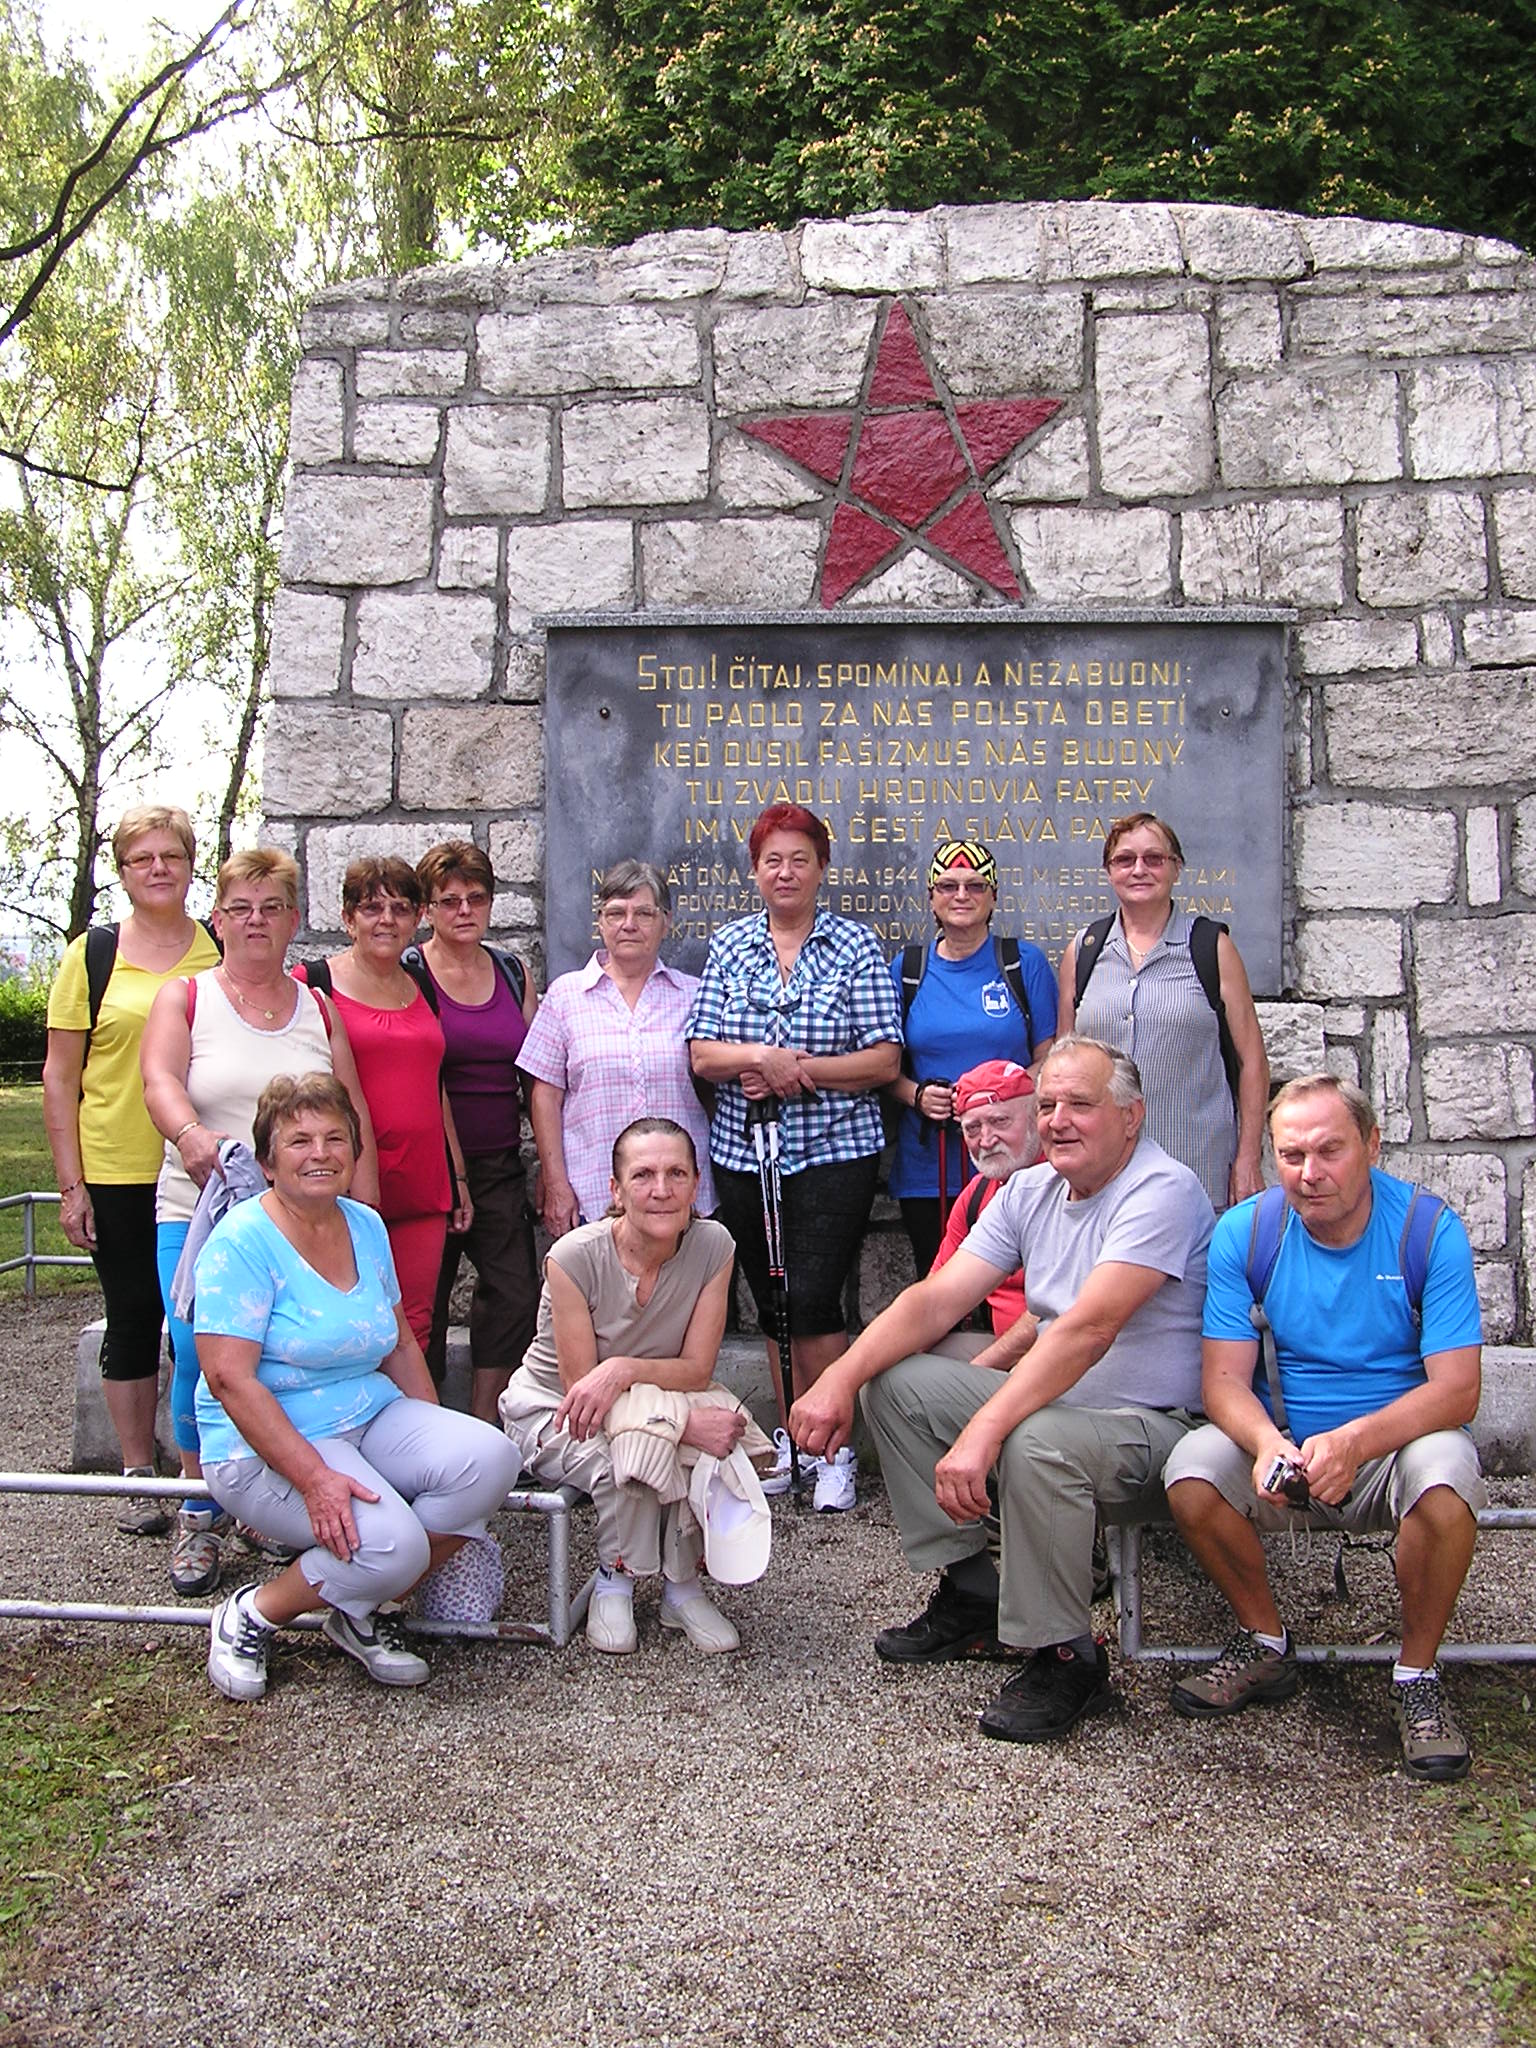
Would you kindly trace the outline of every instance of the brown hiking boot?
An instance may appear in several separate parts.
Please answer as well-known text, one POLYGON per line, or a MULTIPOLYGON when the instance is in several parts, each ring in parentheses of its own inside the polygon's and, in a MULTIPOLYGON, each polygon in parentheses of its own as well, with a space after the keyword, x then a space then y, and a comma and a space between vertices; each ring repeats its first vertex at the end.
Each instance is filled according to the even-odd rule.
POLYGON ((1239 1630, 1227 1643, 1215 1661, 1203 1670, 1180 1679, 1171 1692, 1173 1709, 1190 1718, 1211 1718, 1235 1713, 1254 1703, 1279 1701, 1293 1696, 1299 1685, 1299 1669, 1289 1643, 1282 1654, 1265 1647, 1249 1630, 1239 1630))

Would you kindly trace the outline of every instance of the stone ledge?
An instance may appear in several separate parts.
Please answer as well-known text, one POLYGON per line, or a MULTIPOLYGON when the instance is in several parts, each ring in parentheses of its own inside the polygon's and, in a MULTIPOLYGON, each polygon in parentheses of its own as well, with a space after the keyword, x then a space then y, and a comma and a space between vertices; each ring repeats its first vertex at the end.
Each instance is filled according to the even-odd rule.
MULTIPOLYGON (((1483 1399, 1472 1432, 1486 1471, 1492 1476, 1520 1476, 1536 1470, 1536 1350, 1489 1346, 1483 1350, 1483 1399)), ((83 1329, 77 1349, 77 1378, 71 1468, 76 1471, 116 1471, 119 1465, 118 1445, 104 1403, 97 1363, 105 1323, 99 1319, 83 1329)), ((761 1339, 754 1336, 728 1336, 721 1347, 718 1378, 744 1401, 767 1434, 778 1426, 778 1408, 761 1339)), ((443 1393, 448 1406, 467 1408, 470 1378, 468 1332, 456 1327, 449 1332, 447 1373, 443 1393)), ((167 1374, 157 1413, 157 1440, 166 1460, 175 1465, 174 1442, 169 1420, 167 1374)))

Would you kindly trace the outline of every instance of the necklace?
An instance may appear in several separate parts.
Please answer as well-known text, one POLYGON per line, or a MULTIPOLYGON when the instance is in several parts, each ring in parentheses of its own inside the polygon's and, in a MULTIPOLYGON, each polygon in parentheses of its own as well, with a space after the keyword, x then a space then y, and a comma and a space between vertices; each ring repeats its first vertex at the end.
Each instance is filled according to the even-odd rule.
POLYGON ((259 1014, 267 1021, 274 1021, 277 1014, 275 1008, 264 1008, 257 1001, 247 998, 229 976, 227 969, 221 967, 219 971, 221 983, 243 1008, 259 1014))

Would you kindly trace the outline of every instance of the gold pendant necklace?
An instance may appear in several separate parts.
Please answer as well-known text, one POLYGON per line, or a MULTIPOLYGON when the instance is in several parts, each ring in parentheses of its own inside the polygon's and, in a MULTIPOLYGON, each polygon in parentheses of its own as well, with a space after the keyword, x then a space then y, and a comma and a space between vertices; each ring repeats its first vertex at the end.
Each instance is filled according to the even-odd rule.
POLYGON ((263 1008, 257 1003, 246 998, 229 976, 226 970, 221 970, 221 979, 225 987, 242 1007, 259 1013, 267 1021, 275 1021, 277 1011, 272 1008, 263 1008))

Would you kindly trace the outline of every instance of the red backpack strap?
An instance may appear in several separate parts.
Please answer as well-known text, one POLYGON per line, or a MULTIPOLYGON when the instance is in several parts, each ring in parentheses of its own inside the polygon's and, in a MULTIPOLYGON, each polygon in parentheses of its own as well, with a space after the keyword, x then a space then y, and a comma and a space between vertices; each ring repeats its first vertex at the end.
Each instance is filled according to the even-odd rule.
POLYGON ((197 1001, 197 976, 191 975, 187 977, 185 1003, 185 1016, 189 1033, 194 1023, 197 1001))
POLYGON ((319 1008, 328 1041, 332 1040, 334 1033, 334 1021, 329 1005, 319 990, 311 988, 310 992, 319 1008))

